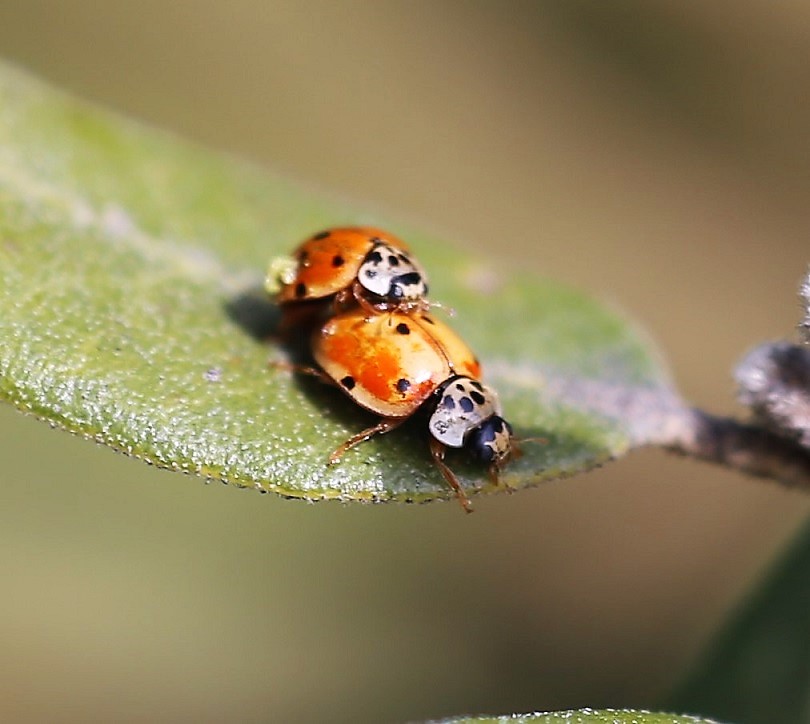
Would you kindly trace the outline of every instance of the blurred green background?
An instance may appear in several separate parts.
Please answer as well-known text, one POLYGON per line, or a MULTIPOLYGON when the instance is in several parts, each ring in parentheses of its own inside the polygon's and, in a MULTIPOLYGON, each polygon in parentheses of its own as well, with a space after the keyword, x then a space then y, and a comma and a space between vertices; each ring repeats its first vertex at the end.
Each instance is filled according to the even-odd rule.
MULTIPOLYGON (((506 272, 519 266, 574 284, 624 309, 657 339, 685 396, 717 413, 736 413, 730 370, 745 349, 762 339, 790 336, 799 317, 795 291, 809 258, 810 5, 804 2, 516 2, 278 2, 5 0, 0 6, 0 53, 66 88, 215 148, 231 151, 443 234, 489 257, 506 272)), ((596 472, 515 495, 479 500, 475 516, 463 516, 455 504, 417 507, 305 504, 241 491, 154 469, 67 435, 3 406, 0 410, 0 576, 0 719, 11 721, 400 721, 468 712, 506 712, 586 706, 655 706, 699 653, 707 638, 795 532, 810 507, 803 496, 711 467, 646 450, 596 472)))

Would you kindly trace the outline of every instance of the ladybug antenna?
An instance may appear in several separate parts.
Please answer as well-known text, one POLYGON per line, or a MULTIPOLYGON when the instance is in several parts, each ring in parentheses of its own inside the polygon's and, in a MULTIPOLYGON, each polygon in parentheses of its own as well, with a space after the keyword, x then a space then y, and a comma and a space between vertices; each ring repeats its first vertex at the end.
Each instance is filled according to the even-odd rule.
POLYGON ((511 439, 511 459, 519 459, 524 453, 522 445, 526 443, 533 444, 545 445, 549 442, 548 438, 542 437, 534 437, 514 438, 511 439))
POLYGON ((443 311, 449 317, 455 317, 456 313, 455 309, 440 302, 431 301, 425 300, 425 302, 427 309, 439 309, 443 311))
POLYGON ((523 437, 521 438, 513 438, 513 443, 521 444, 526 443, 535 443, 541 445, 547 445, 549 442, 548 438, 544 437, 523 437))

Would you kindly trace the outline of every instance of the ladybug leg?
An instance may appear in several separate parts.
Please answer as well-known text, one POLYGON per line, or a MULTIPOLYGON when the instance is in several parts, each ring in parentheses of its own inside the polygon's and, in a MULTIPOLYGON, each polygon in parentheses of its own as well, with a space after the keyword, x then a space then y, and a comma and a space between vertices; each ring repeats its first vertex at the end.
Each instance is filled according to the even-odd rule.
POLYGON ((434 462, 441 472, 446 481, 454 491, 458 500, 465 512, 469 513, 473 512, 472 506, 457 477, 444 461, 445 451, 445 446, 435 438, 431 438, 429 443, 431 455, 434 462))
POLYGON ((297 331, 311 329, 318 325, 324 310, 323 304, 318 303, 303 302, 299 303, 288 303, 281 306, 281 317, 275 333, 270 335, 270 339, 283 343, 289 342, 295 335, 297 331))
POLYGON ((338 314, 347 309, 350 305, 353 299, 358 299, 357 293, 354 289, 354 285, 358 285, 356 281, 351 290, 347 289, 343 289, 335 295, 333 303, 334 313, 338 314))
POLYGON ((506 483, 501 481, 500 476, 500 466, 492 464, 488 470, 488 476, 491 483, 494 487, 503 489, 512 494, 515 490, 513 487, 506 483))
POLYGON ((280 360, 270 360, 268 364, 271 367, 282 371, 286 371, 298 374, 302 374, 318 378, 321 381, 332 386, 338 386, 335 381, 320 369, 315 367, 304 365, 295 364, 280 360))
POLYGON ((532 438, 521 440, 517 440, 512 437, 510 444, 510 450, 508 459, 503 462, 505 463, 511 460, 517 460, 524 456, 524 452, 520 444, 522 442, 538 442, 541 444, 547 444, 547 440, 544 438, 532 438))
POLYGON ((345 294, 347 297, 350 293, 353 298, 362 309, 369 315, 374 315, 379 313, 388 309, 388 305, 384 304, 376 305, 371 302, 365 297, 362 285, 356 280, 351 287, 351 291, 347 290, 343 290, 340 294, 345 294))
POLYGON ((353 436, 332 452, 328 459, 328 464, 334 464, 338 462, 345 452, 376 435, 380 434, 384 434, 394 429, 403 423, 406 418, 384 418, 379 423, 360 432, 353 436))

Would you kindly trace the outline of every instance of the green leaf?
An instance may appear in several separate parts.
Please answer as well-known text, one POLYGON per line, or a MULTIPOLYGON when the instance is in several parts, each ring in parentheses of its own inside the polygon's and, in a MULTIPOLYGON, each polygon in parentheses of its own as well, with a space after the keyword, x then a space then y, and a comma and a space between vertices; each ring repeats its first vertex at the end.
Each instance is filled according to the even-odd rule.
POLYGON ((810 671, 807 653, 810 647, 810 527, 806 527, 783 560, 773 570, 710 646, 703 659, 673 697, 673 703, 677 706, 751 724, 791 724, 810 720, 810 671))
POLYGON ((656 713, 638 710, 601 710, 581 709, 565 711, 519 715, 511 715, 496 717, 466 717, 447 719, 435 724, 702 724, 713 724, 713 720, 705 719, 691 716, 656 713))
MULTIPOLYGON (((277 320, 277 311, 261 292, 263 272, 270 258, 285 253, 306 236, 327 225, 374 222, 405 236, 430 272, 434 296, 459 312, 451 322, 481 355, 487 380, 499 389, 507 415, 520 437, 547 437, 547 443, 525 442, 525 454, 504 475, 508 485, 519 487, 588 469, 639 445, 654 441, 680 402, 646 340, 619 315, 579 293, 526 272, 495 271, 491 264, 430 236, 295 185, 248 164, 204 150, 69 97, 11 67, 0 67, 0 396, 50 422, 158 465, 294 497, 418 501, 451 497, 440 476, 429 462, 424 427, 416 422, 350 452, 338 466, 324 464, 329 451, 373 420, 338 391, 268 366, 268 358, 283 359, 287 350, 264 339, 277 320)), ((481 469, 452 453, 450 462, 470 489, 492 489, 481 469)), ((508 239, 498 239, 495 246, 508 249, 508 239)))

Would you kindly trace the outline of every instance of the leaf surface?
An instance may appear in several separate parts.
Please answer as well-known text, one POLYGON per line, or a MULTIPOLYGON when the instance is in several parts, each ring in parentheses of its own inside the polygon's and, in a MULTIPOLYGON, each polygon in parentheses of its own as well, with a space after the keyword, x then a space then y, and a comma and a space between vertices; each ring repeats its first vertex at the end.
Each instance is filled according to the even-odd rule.
MULTIPOLYGON (((523 456, 509 467, 504 480, 516 488, 591 468, 636 446, 654 441, 682 406, 648 341, 619 314, 564 286, 528 273, 498 270, 449 243, 301 187, 244 162, 197 147, 65 95, 13 67, 0 66, 0 397, 54 424, 164 467, 295 497, 419 501, 451 497, 440 476, 428 460, 424 421, 416 420, 347 454, 339 465, 326 466, 327 454, 352 434, 375 421, 337 390, 269 366, 268 359, 286 360, 287 349, 267 339, 278 319, 277 310, 261 292, 263 273, 270 258, 288 253, 301 239, 322 228, 339 224, 373 223, 406 237, 430 274, 433 297, 458 310, 451 323, 481 356, 487 381, 498 389, 507 415, 520 437, 544 437, 547 443, 525 442, 523 456)), ((454 452, 448 460, 469 489, 492 490, 483 471, 454 452)))
POLYGON ((580 709, 566 711, 494 717, 465 717, 442 720, 441 724, 717 724, 712 720, 690 716, 667 714, 636 710, 602 710, 580 709))

